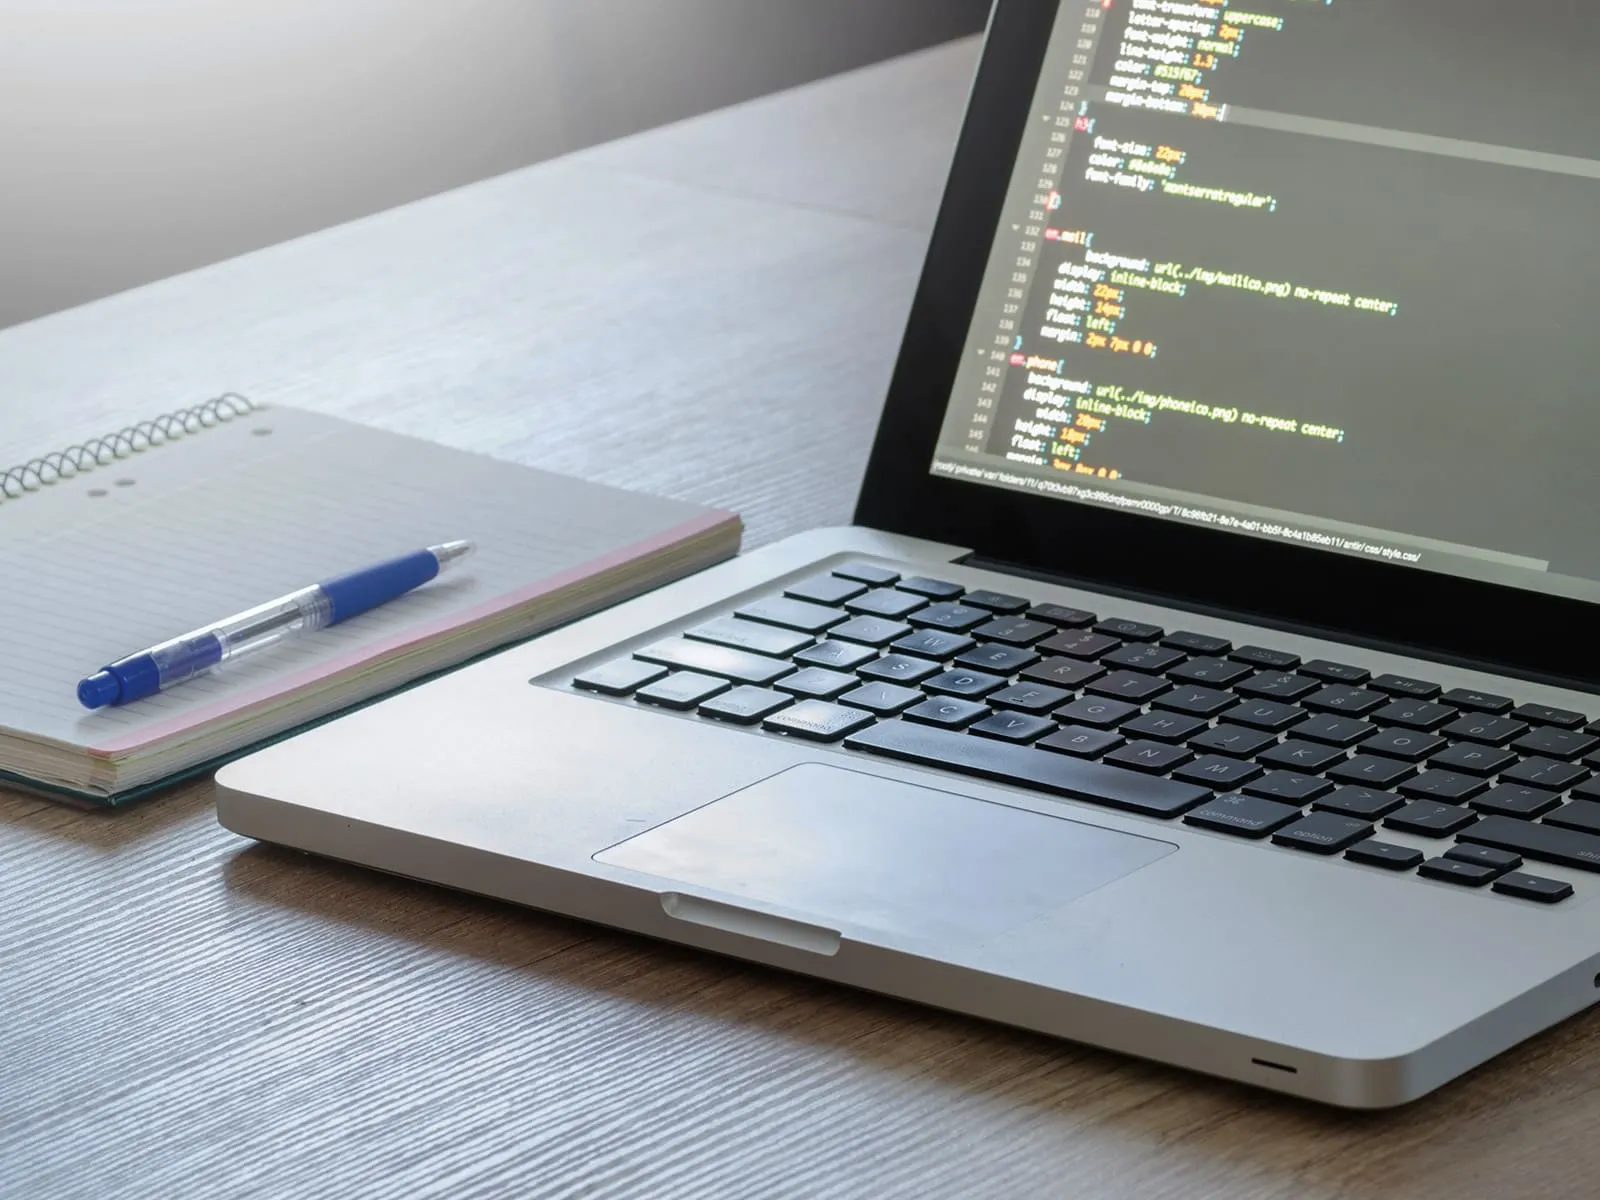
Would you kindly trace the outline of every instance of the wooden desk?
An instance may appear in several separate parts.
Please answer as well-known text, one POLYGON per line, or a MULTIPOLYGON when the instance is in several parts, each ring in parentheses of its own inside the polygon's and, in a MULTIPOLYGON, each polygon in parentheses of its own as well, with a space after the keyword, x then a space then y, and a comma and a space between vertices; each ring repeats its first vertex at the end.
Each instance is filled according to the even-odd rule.
MULTIPOLYGON (((1390 1115, 1348 1116, 1198 1077, 243 842, 215 825, 208 786, 192 786, 123 814, 87 814, 0 793, 0 1195, 429 1195, 1273 1197, 1595 1196, 1600 1018, 1581 1017, 1411 1108, 1390 1115)), ((939 192, 976 46, 963 43, 491 181, 0 334, 0 460, 226 389, 331 411, 509 458, 743 510, 753 544, 848 515, 939 192)))

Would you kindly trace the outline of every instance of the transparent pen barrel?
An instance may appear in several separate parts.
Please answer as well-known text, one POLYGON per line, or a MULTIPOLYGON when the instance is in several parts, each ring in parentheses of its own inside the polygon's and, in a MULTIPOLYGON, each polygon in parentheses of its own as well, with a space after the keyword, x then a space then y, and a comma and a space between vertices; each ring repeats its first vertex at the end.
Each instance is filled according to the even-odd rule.
POLYGON ((332 614, 331 601, 319 586, 310 586, 283 598, 247 611, 209 629, 189 634, 152 647, 147 654, 156 671, 160 687, 165 688, 202 674, 220 663, 265 649, 301 631, 314 631, 329 625, 332 614))
POLYGON ((241 613, 209 630, 220 643, 221 662, 273 646, 291 635, 319 630, 330 625, 333 611, 331 601, 321 587, 313 585, 275 601, 241 613))

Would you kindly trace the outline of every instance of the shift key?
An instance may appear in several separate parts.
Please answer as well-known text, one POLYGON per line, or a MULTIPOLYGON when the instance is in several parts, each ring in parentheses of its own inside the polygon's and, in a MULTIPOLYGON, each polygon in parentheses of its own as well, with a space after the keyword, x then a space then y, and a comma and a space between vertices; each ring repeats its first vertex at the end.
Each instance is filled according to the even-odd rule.
POLYGON ((1600 873, 1600 836, 1504 816, 1487 816, 1459 834, 1459 841, 1510 851, 1530 859, 1600 873))
POLYGON ((793 670, 792 664, 734 648, 684 639, 674 639, 657 643, 635 652, 634 657, 642 661, 713 675, 746 684, 765 685, 793 670))

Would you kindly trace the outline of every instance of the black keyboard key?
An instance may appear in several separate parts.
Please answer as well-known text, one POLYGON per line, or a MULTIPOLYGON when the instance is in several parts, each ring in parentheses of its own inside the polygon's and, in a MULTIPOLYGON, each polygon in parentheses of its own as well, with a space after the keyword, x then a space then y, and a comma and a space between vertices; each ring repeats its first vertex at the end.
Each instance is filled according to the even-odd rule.
POLYGON ((1345 853, 1345 860, 1395 871, 1407 871, 1420 864, 1425 858, 1423 852, 1412 847, 1372 840, 1368 840, 1353 847, 1345 853))
POLYGON ((932 629, 920 629, 893 640, 892 649, 899 653, 940 661, 951 659, 976 645, 975 639, 965 635, 932 629))
POLYGON ((1236 697, 1227 692, 1190 684, 1182 684, 1152 700, 1153 707, 1209 718, 1233 706, 1237 701, 1236 697))
POLYGON ((1366 683, 1371 677, 1371 673, 1364 668, 1322 659, 1315 659, 1303 663, 1298 669, 1300 673, 1326 682, 1358 685, 1366 683))
POLYGON ((962 729, 989 715, 990 709, 985 705, 956 697, 938 696, 929 699, 904 711, 902 717, 906 721, 952 729, 962 729))
POLYGON ((1225 724, 1220 724, 1192 738, 1189 745, 1197 750, 1247 758, 1278 741, 1275 734, 1255 729, 1225 724))
POLYGON ((937 729, 921 728, 901 721, 882 723, 850 737, 848 747, 902 760, 939 767, 1127 811, 1172 818, 1210 797, 1205 789, 1098 763, 1086 762, 1067 755, 1046 753, 1034 747, 1021 747, 937 729))
POLYGON ((1521 705, 1512 711, 1511 715, 1515 718, 1533 725, 1547 725, 1565 729, 1575 729, 1583 725, 1588 719, 1583 713, 1532 703, 1521 705))
POLYGON ((1025 669, 1018 674, 1022 680, 1075 689, 1105 673, 1104 669, 1095 664, 1066 658, 1053 657, 1025 669))
POLYGON ((1227 687, 1253 673, 1249 667, 1222 659, 1210 658, 1197 658, 1171 668, 1167 674, 1175 680, 1222 688, 1227 687))
POLYGON ((843 607, 849 612, 858 615, 877 616, 895 619, 901 619, 927 603, 924 597, 890 588, 870 590, 844 603, 843 607))
POLYGON ((1185 631, 1176 631, 1161 639, 1161 644, 1191 654, 1211 657, 1225 655, 1232 650, 1232 643, 1228 640, 1220 637, 1185 631))
POLYGON ((1485 776, 1496 774, 1504 767, 1516 761, 1515 755, 1504 749, 1464 742, 1449 747, 1433 755, 1430 760, 1430 766, 1464 773, 1485 776))
POLYGON ((1248 761, 1215 755, 1205 755, 1176 768, 1172 773, 1173 778, 1207 787, 1217 791, 1233 791, 1262 774, 1262 768, 1248 761))
POLYGON ((1082 628, 1093 624, 1099 619, 1095 613, 1073 607, 1051 603, 1044 603, 1035 606, 1029 610, 1027 614, 1030 618, 1064 628, 1082 628))
POLYGON ((1086 660, 1092 660, 1121 645, 1119 639, 1087 630, 1071 630, 1059 633, 1039 644, 1037 648, 1044 653, 1086 660))
POLYGON ((797 697, 820 699, 832 699, 857 685, 858 681, 854 675, 818 667, 808 667, 786 676, 774 685, 776 689, 797 697))
POLYGON ((1362 754, 1378 754, 1408 762, 1418 762, 1446 746, 1444 738, 1429 733, 1402 728, 1382 730, 1361 744, 1362 754))
POLYGON ((573 679, 573 686, 579 689, 614 696, 628 695, 639 687, 664 677, 667 673, 667 667, 624 658, 587 670, 573 679))
POLYGON ((1248 794, 1279 800, 1284 803, 1304 805, 1334 790, 1335 785, 1320 777, 1285 771, 1271 771, 1260 778, 1245 785, 1241 790, 1248 794))
MULTIPOLYGON (((1402 809, 1385 817, 1383 825, 1400 831, 1435 838, 1448 836, 1466 829, 1478 819, 1469 809, 1428 800, 1414 800, 1402 809)), ((1486 820, 1509 820, 1512 818, 1486 818, 1486 820)))
POLYGON ((785 596, 826 606, 836 606, 868 591, 868 584, 831 575, 818 576, 798 582, 784 589, 785 596))
POLYGON ((1441 702, 1456 708, 1495 715, 1511 712, 1514 702, 1510 697, 1468 689, 1457 688, 1446 692, 1438 698, 1441 702))
POLYGON ((865 684, 839 696, 839 702, 848 707, 864 710, 879 716, 894 715, 925 700, 924 694, 915 689, 896 684, 878 681, 865 684))
POLYGON ((832 638, 857 642, 880 649, 911 632, 911 627, 905 623, 884 618, 867 616, 856 616, 832 628, 828 633, 832 638))
POLYGON ((1350 759, 1331 768, 1327 772, 1329 778, 1342 782, 1379 789, 1386 789, 1415 773, 1415 767, 1395 759, 1362 754, 1358 754, 1350 759))
POLYGON ((634 657, 639 660, 678 669, 719 676, 737 682, 764 686, 793 670, 792 665, 784 661, 714 644, 675 639, 657 643, 636 651, 634 657))
POLYGON ((1148 673, 1160 673, 1184 660, 1185 656, 1181 652, 1148 643, 1131 643, 1114 649, 1101 658, 1102 665, 1140 671, 1148 673))
POLYGON ((1475 863, 1489 868, 1498 873, 1502 873, 1520 868, 1523 864, 1522 857, 1514 853, 1489 847, 1469 844, 1459 844, 1445 852, 1444 858, 1465 862, 1475 863))
POLYGON ((1153 774, 1162 774, 1187 762, 1195 756, 1186 747, 1142 740, 1131 742, 1103 756, 1105 762, 1153 774))
POLYGON ((1317 773, 1344 759, 1345 753, 1340 749, 1316 743, 1292 739, 1267 749, 1259 754, 1258 761, 1264 764, 1302 773, 1317 773))
POLYGON ((1572 795, 1575 799, 1579 798, 1600 801, 1600 779, 1590 779, 1572 788, 1572 795))
POLYGON ((1039 748, 1086 758, 1096 758, 1124 743, 1125 739, 1113 732, 1074 725, 1069 725, 1036 743, 1039 748))
POLYGON ((1048 713, 1070 700, 1073 695, 1068 691, 1048 685, 1025 682, 1020 682, 990 695, 986 700, 992 707, 1038 714, 1048 713))
POLYGON ((1493 716, 1470 712, 1444 726, 1439 732, 1453 739, 1467 740, 1489 745, 1504 745, 1528 729, 1526 723, 1502 716, 1493 716))
POLYGON ((1019 646, 1029 646, 1056 632, 1055 627, 1046 623, 1017 616, 1007 616, 998 618, 975 628, 971 631, 974 636, 985 641, 996 642, 1019 646))
POLYGON ((1535 823, 1502 816, 1487 816, 1460 834, 1460 841, 1489 846, 1519 854, 1528 859, 1600 873, 1600 835, 1578 831, 1553 825, 1548 822, 1535 823))
POLYGON ((1506 875, 1494 882, 1492 888, 1497 893, 1546 904, 1557 903, 1575 894, 1570 883, 1518 872, 1506 875))
POLYGON ((1084 725, 1097 728, 1112 728, 1140 712, 1140 705, 1114 699, 1089 696, 1085 696, 1057 710, 1054 715, 1059 721, 1084 725))
POLYGON ((1600 804, 1586 800, 1575 800, 1545 817, 1545 824, 1600 835, 1600 804))
POLYGON ((844 578, 854 580, 874 586, 886 586, 894 584, 899 578, 898 574, 892 570, 871 564, 858 562, 853 562, 832 569, 832 574, 844 578))
POLYGON ((838 741, 855 731, 874 724, 876 719, 871 713, 824 701, 807 699, 763 719, 762 728, 767 730, 814 741, 829 742, 838 741))
POLYGON ((1026 648, 995 643, 987 643, 979 645, 956 656, 957 665, 1009 676, 1039 661, 1040 655, 1026 648))
POLYGON ((1587 779, 1591 773, 1588 769, 1573 764, 1540 757, 1527 758, 1501 772, 1502 782, 1520 783, 1555 791, 1562 791, 1587 779))
POLYGON ((951 632, 965 632, 991 619, 993 615, 989 610, 964 603, 942 602, 927 606, 913 615, 912 623, 918 627, 939 629, 951 632))
POLYGON ((1426 700, 1432 700, 1441 694, 1441 686, 1435 682, 1389 673, 1378 675, 1369 685, 1376 690, 1395 696, 1426 700))
POLYGON ((1129 671, 1113 671, 1089 683, 1085 688, 1086 692, 1142 703, 1168 690, 1172 686, 1162 678, 1129 671))
POLYGON ((938 662, 905 654, 891 653, 861 666, 856 673, 863 678, 905 684, 916 683, 940 671, 941 667, 938 662))
POLYGON ((726 679, 688 671, 672 673, 637 690, 634 695, 636 700, 642 703, 679 711, 691 709, 715 695, 727 690, 730 686, 726 679))
POLYGON ((782 597, 764 597, 737 609, 736 614, 745 619, 817 635, 848 618, 848 614, 840 608, 782 597))
POLYGON ((813 639, 809 634, 732 617, 717 619, 687 631, 684 636, 695 641, 701 641, 776 657, 786 657, 811 644, 813 639))
POLYGON ((1600 744, 1600 737, 1551 727, 1537 727, 1511 742, 1512 748, 1524 754, 1564 760, 1576 759, 1600 744))
POLYGON ((1164 634, 1164 630, 1159 626, 1123 618, 1110 618, 1097 623, 1096 631, 1133 642, 1149 642, 1159 640, 1164 634))
POLYGON ((1439 857, 1424 862, 1417 870, 1420 877, 1470 887, 1484 887, 1501 873, 1492 868, 1481 864, 1472 863, 1446 857, 1439 857))
POLYGON ((1029 601, 1024 597, 983 589, 968 591, 964 599, 965 604, 986 609, 992 612, 1004 614, 1012 614, 1024 612, 1029 606, 1029 601))
POLYGON ((1369 723, 1349 718, 1323 714, 1313 716, 1295 727, 1295 737, 1343 748, 1351 747, 1377 732, 1377 727, 1369 723))
POLYGON ((1267 698, 1285 701, 1294 701, 1319 689, 1317 681, 1297 674, 1277 672, 1260 672, 1235 686, 1234 691, 1241 696, 1267 698))
POLYGON ((974 699, 982 697, 1006 685, 1007 681, 1004 677, 969 669, 955 669, 933 676, 922 682, 923 689, 931 693, 974 699))
POLYGON ((1342 685, 1336 685, 1323 688, 1305 697, 1302 702, 1306 708, 1316 712, 1337 713, 1359 716, 1369 712, 1385 703, 1387 698, 1380 693, 1361 688, 1342 685))
POLYGON ((1560 802, 1558 794, 1542 789, 1514 784, 1501 784, 1472 799, 1469 803, 1474 810, 1487 814, 1498 814, 1530 819, 1538 818, 1558 806, 1560 802))
POLYGON ((1374 821, 1404 806, 1405 801, 1393 793, 1365 787, 1347 786, 1336 789, 1332 794, 1320 798, 1313 803, 1313 808, 1374 821))
POLYGON ((1459 716, 1457 710, 1441 704, 1420 700, 1402 699, 1394 701, 1370 714, 1372 719, 1380 724, 1401 725, 1410 728, 1431 731, 1459 716))
POLYGON ((754 725, 769 715, 794 703, 794 697, 768 689, 744 685, 710 698, 699 705, 698 711, 703 717, 740 725, 754 725))
POLYGON ((944 601, 958 599, 965 589, 960 584, 922 576, 912 576, 900 580, 896 585, 900 590, 914 593, 932 600, 944 601))
POLYGON ((1263 699, 1253 699, 1242 702, 1222 715, 1229 722, 1275 732, 1289 728, 1305 718, 1305 710, 1291 705, 1263 699))
POLYGON ((1208 727, 1206 720, 1184 714, 1165 712, 1157 710, 1134 718, 1121 727, 1123 735, 1173 743, 1184 741, 1199 731, 1208 727))
POLYGON ((1292 653, 1251 645, 1237 648, 1230 653, 1229 657, 1235 661, 1270 670, 1289 671, 1298 666, 1301 659, 1292 653))
POLYGON ((1188 814, 1184 822, 1202 828, 1241 837, 1262 839, 1303 815, 1298 808, 1273 801, 1235 793, 1219 796, 1188 814))
POLYGON ((852 670, 876 657, 876 651, 870 647, 848 642, 829 639, 812 645, 793 655, 794 662, 807 666, 814 666, 840 670, 852 670))
POLYGON ((1411 779, 1401 782, 1396 789, 1403 795, 1421 799, 1427 799, 1453 803, 1462 802, 1487 790, 1488 784, 1483 778, 1441 770, 1427 770, 1411 779))
POLYGON ((1314 812, 1278 831, 1273 837, 1274 844, 1323 855, 1333 855, 1370 838, 1373 830, 1369 823, 1329 812, 1314 812))
POLYGON ((968 732, 972 735, 1020 744, 1027 744, 1057 730, 1058 726, 1052 720, 1028 714, 1015 712, 997 712, 971 726, 968 732))

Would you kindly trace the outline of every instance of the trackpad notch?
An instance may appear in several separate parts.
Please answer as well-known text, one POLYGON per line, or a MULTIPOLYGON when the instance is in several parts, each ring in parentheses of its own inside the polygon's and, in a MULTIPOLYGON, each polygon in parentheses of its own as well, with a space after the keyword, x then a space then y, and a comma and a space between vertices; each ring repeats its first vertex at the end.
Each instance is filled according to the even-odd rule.
POLYGON ((1175 844, 838 767, 802 763, 594 854, 595 861, 807 915, 832 928, 851 924, 918 938, 978 941, 1021 925, 1176 851, 1175 844))

